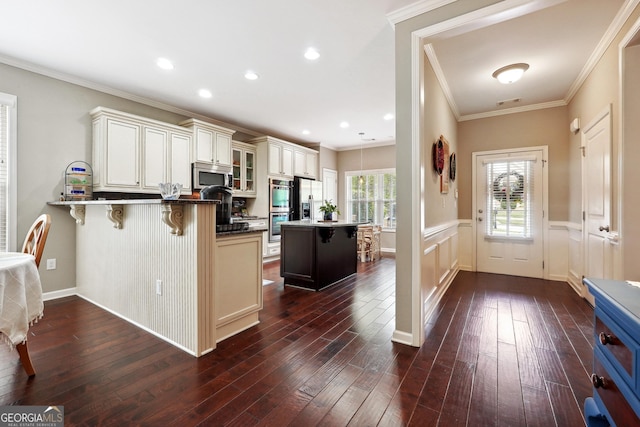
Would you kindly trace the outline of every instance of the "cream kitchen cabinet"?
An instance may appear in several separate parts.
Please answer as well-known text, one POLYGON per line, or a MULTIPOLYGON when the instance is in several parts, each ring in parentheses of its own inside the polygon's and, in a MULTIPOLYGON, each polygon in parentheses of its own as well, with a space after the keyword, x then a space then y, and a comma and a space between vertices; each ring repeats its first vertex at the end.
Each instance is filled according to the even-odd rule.
MULTIPOLYGON (((263 169, 269 177, 288 179, 293 179, 293 168, 294 144, 269 136, 255 138, 249 141, 257 147, 257 151, 261 164, 266 164, 266 168, 263 169)), ((260 179, 265 179, 268 177, 264 176, 260 179)))
POLYGON ((215 315, 216 337, 218 341, 249 327, 259 322, 258 313, 263 308, 262 271, 262 233, 257 232, 227 236, 216 236, 215 262, 216 268, 214 268, 215 280, 215 315))
POLYGON ((159 193, 158 184, 162 182, 180 182, 183 186, 182 194, 191 194, 190 162, 191 131, 177 126, 109 109, 99 107, 91 111, 93 122, 93 153, 94 191, 108 191, 150 193, 159 193))
POLYGON ((300 147, 296 147, 294 151, 294 175, 307 178, 317 179, 317 171, 318 153, 313 150, 300 147))
POLYGON ((233 195, 236 197, 256 197, 257 193, 256 184, 256 149, 255 145, 232 141, 232 163, 233 185, 233 195))
POLYGON ((194 145, 193 156, 194 161, 208 163, 220 167, 227 167, 231 170, 232 162, 232 136, 235 131, 219 126, 198 120, 194 119, 190 119, 179 124, 193 130, 194 145))

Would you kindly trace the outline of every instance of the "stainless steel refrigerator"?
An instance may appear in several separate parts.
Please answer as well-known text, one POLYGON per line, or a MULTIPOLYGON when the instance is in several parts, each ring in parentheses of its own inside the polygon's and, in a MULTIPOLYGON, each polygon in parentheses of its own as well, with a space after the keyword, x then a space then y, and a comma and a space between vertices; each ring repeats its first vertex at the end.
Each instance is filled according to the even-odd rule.
POLYGON ((323 193, 322 182, 300 177, 295 177, 293 185, 292 203, 294 220, 308 219, 313 220, 322 220, 322 213, 319 209, 323 202, 323 193))

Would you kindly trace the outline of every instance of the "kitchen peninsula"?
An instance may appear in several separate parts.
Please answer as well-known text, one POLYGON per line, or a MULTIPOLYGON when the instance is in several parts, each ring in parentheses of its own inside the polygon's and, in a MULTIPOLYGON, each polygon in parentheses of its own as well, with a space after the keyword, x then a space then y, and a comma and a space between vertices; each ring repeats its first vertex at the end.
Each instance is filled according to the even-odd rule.
POLYGON ((317 291, 332 285, 356 273, 357 267, 357 222, 338 221, 334 222, 321 222, 308 220, 281 222, 281 275, 284 279, 284 283, 317 291))
POLYGON ((76 279, 78 295, 131 322, 198 357, 216 348, 216 343, 258 323, 258 313, 262 306, 262 230, 253 229, 216 235, 216 200, 180 199, 176 200, 144 199, 140 200, 105 200, 54 202, 49 205, 67 207, 76 221, 76 279))

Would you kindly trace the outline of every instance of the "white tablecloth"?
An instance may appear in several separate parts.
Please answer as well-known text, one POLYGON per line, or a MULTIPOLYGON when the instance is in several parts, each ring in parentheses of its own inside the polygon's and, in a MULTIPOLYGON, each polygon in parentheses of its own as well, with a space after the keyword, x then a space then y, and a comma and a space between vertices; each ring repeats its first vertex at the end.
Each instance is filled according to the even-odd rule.
POLYGON ((33 256, 21 253, 10 252, 0 254, 0 337, 12 346, 26 341, 29 327, 35 321, 42 317, 44 305, 42 299, 42 291, 39 273, 33 256))

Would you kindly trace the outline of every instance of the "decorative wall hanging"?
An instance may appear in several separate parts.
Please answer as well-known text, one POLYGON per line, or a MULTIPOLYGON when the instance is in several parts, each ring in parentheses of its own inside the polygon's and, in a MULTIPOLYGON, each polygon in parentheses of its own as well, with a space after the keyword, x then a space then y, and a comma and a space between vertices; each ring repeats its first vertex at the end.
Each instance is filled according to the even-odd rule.
POLYGON ((444 194, 448 193, 449 187, 449 178, 450 174, 449 163, 449 145, 444 137, 441 134, 439 140, 442 144, 442 151, 443 165, 442 172, 440 176, 440 193, 444 194))
POLYGON ((449 174, 451 181, 454 181, 456 177, 456 154, 454 153, 452 153, 450 157, 450 174, 449 174))
POLYGON ((442 136, 434 143, 432 150, 433 162, 434 170, 438 175, 442 175, 445 163, 444 146, 444 142, 442 136))

